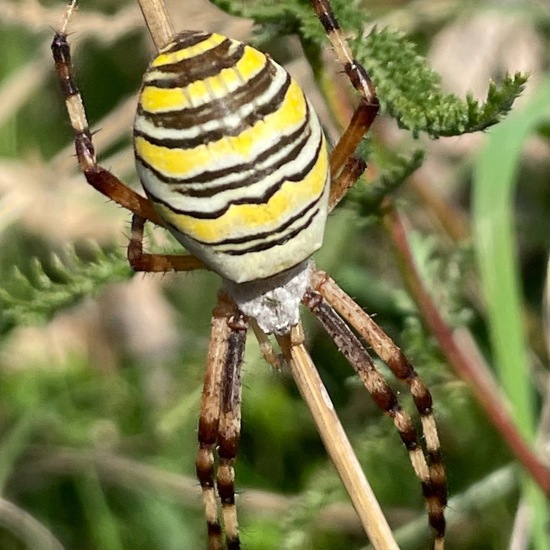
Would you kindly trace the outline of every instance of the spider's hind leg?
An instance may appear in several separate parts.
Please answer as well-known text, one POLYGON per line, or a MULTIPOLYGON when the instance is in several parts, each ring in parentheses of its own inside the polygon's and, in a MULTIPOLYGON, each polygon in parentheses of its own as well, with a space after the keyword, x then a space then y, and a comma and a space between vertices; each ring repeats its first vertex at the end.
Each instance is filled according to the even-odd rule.
POLYGON ((359 376, 376 403, 393 421, 408 452, 414 470, 422 485, 428 511, 429 522, 435 534, 434 547, 439 550, 444 546, 445 524, 444 512, 447 501, 446 474, 441 458, 438 434, 432 410, 432 398, 428 389, 421 380, 411 364, 398 347, 351 298, 344 293, 325 273, 315 270, 312 277, 312 285, 315 290, 310 290, 303 299, 304 303, 315 315, 359 376), (346 322, 355 328, 387 365, 397 378, 408 384, 416 407, 420 415, 426 446, 425 454, 410 415, 401 407, 395 394, 384 378, 377 370, 370 356, 346 322))
POLYGON ((237 550, 240 546, 234 488, 234 476, 233 463, 236 457, 240 433, 241 367, 243 360, 247 326, 247 321, 225 294, 221 293, 213 313, 211 336, 204 382, 198 434, 199 446, 196 462, 196 472, 202 489, 208 534, 208 550, 219 550, 223 549, 222 530, 219 517, 214 478, 216 469, 215 460, 215 451, 217 446, 219 460, 216 483, 222 506, 223 521, 228 550, 237 550))
POLYGON ((241 420, 241 369, 243 361, 248 323, 245 316, 235 308, 228 322, 230 330, 226 357, 223 370, 222 383, 221 415, 219 425, 218 450, 219 463, 217 474, 217 484, 218 492, 222 506, 222 513, 228 550, 237 550, 240 546, 235 498, 234 481, 235 477, 233 464, 237 454, 240 436, 241 420))

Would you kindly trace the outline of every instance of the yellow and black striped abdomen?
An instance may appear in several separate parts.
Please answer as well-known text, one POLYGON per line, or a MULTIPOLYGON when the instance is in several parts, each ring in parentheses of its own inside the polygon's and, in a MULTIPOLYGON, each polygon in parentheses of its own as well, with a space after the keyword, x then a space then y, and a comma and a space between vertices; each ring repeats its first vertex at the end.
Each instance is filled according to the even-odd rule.
POLYGON ((329 176, 328 156, 325 139, 317 117, 300 88, 284 69, 254 48, 220 35, 189 31, 177 35, 152 62, 144 76, 134 128, 134 141, 137 169, 144 188, 167 225, 186 248, 226 279, 239 283, 269 277, 299 264, 321 246, 327 211, 329 176))

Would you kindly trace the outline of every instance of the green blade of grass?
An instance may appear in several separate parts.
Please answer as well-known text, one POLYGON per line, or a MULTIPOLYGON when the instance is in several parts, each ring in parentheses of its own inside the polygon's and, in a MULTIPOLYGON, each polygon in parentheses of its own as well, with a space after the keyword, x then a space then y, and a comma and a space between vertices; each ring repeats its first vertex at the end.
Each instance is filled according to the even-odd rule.
POLYGON ((123 546, 120 533, 120 522, 117 521, 116 515, 112 512, 105 494, 100 482, 94 469, 91 466, 85 473, 78 485, 81 495, 83 508, 87 516, 90 532, 97 544, 97 548, 101 548, 105 550, 123 550, 123 546))
MULTIPOLYGON (((478 156, 475 167, 473 186, 473 231, 477 262, 483 291, 487 306, 487 314, 495 369, 510 403, 513 416, 521 432, 529 441, 533 441, 536 423, 534 404, 534 393, 529 374, 528 349, 522 317, 522 304, 513 220, 514 208, 514 195, 522 150, 526 140, 549 114, 547 99, 550 95, 550 81, 544 81, 525 107, 513 113, 502 123, 490 131, 485 146, 478 156)), ((534 515, 536 548, 549 548, 542 530, 546 506, 540 502, 542 495, 534 496, 534 491, 528 490, 534 515)))

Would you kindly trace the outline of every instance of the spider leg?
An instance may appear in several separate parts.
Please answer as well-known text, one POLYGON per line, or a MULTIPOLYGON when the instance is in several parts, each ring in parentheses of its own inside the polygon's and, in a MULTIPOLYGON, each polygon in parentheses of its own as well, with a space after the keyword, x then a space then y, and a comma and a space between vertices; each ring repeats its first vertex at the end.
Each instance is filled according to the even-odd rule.
POLYGON ((262 330, 254 319, 249 319, 249 323, 259 344, 261 354, 267 363, 275 370, 280 370, 284 362, 284 358, 282 354, 276 352, 267 334, 262 330))
POLYGON ((213 312, 211 334, 204 380, 198 431, 199 448, 196 460, 196 473, 200 483, 204 502, 208 536, 208 550, 222 550, 222 532, 219 520, 214 480, 215 459, 214 453, 218 440, 219 421, 221 402, 222 380, 225 359, 228 353, 230 329, 228 321, 232 311, 226 302, 219 299, 213 312))
POLYGON ((219 464, 217 471, 217 486, 221 502, 228 548, 236 550, 240 546, 234 494, 234 477, 233 464, 237 451, 240 429, 240 402, 241 390, 240 369, 243 358, 247 324, 243 316, 225 294, 221 293, 213 313, 211 336, 204 382, 198 433, 199 448, 196 461, 196 471, 202 490, 208 534, 208 550, 219 550, 223 549, 222 532, 219 518, 214 479, 215 471, 215 450, 218 445, 219 464))
POLYGON ((372 318, 345 293, 328 274, 315 269, 312 274, 312 285, 343 318, 366 340, 376 353, 388 366, 394 375, 400 380, 408 384, 421 420, 426 440, 426 447, 429 455, 430 473, 434 490, 438 493, 442 503, 446 504, 446 484, 445 471, 442 461, 438 434, 432 408, 432 398, 428 389, 402 351, 393 341, 372 319, 372 318))
MULTIPOLYGON (((338 22, 328 0, 310 0, 312 5, 316 12, 319 19, 325 30, 339 60, 342 64, 351 83, 361 96, 360 101, 346 129, 332 152, 330 160, 332 180, 334 180, 353 154, 364 135, 368 132, 375 118, 379 108, 379 103, 374 86, 366 70, 354 57, 347 41, 339 26, 338 22)), ((345 191, 344 187, 334 202, 338 202, 345 191)))
POLYGON ((240 436, 241 420, 241 369, 243 361, 248 322, 245 316, 235 308, 228 321, 229 330, 228 347, 223 369, 222 382, 221 416, 219 421, 218 436, 218 453, 219 461, 217 473, 217 487, 222 507, 223 520, 227 545, 228 550, 239 550, 240 544, 234 486, 235 475, 233 466, 237 453, 240 436))
MULTIPOLYGON (((345 294, 333 283, 327 284, 328 276, 317 271, 313 279, 316 290, 309 289, 302 301, 314 314, 359 376, 376 403, 387 415, 391 417, 408 452, 414 471, 422 483, 423 491, 427 505, 429 522, 435 533, 435 548, 443 549, 445 526, 444 510, 447 500, 445 471, 441 459, 437 434, 431 408, 432 404, 431 395, 414 370, 412 366, 392 340, 376 326, 376 330, 359 331, 399 379, 408 383, 416 406, 421 416, 424 435, 426 439, 429 466, 411 417, 400 405, 395 394, 384 378, 377 370, 370 356, 353 332, 332 306, 336 308, 352 326, 357 329, 356 323, 347 313, 346 307, 341 305, 340 293, 345 294), (330 299, 323 296, 325 283, 333 292, 330 299), (324 275, 325 279, 318 280, 324 275)), ((367 317, 358 305, 354 308, 367 317)), ((343 301, 349 308, 347 301, 343 301)), ((374 324, 370 318, 370 324, 374 324)))
POLYGON ((333 210, 347 192, 355 183, 363 173, 366 167, 366 163, 364 160, 354 156, 350 156, 345 163, 342 169, 336 178, 331 179, 331 184, 329 198, 329 213, 333 210))
POLYGON ((74 138, 76 153, 80 168, 90 185, 107 197, 125 208, 159 225, 164 225, 149 200, 133 191, 107 170, 97 164, 95 150, 81 95, 74 79, 70 48, 67 39, 66 26, 76 5, 74 0, 69 3, 61 31, 56 31, 51 47, 59 82, 64 96, 67 110, 74 133, 74 138))
MULTIPOLYGON (((374 401, 392 417, 408 450, 416 473, 422 481, 427 504, 430 524, 436 533, 436 547, 443 547, 445 525, 444 510, 447 500, 446 477, 441 457, 439 440, 432 411, 432 399, 428 390, 402 352, 384 332, 325 274, 314 271, 312 285, 365 339, 388 365, 396 377, 408 384, 421 419, 428 459, 428 464, 419 446, 415 431, 409 431, 410 417, 402 415, 402 409, 397 403, 393 405, 386 391, 392 392, 385 382, 380 387, 371 373, 372 360, 367 355, 356 365, 367 365, 363 375, 358 371, 368 389, 370 377, 375 392, 383 389, 384 396, 379 401, 377 395, 373 393, 374 401), (399 406, 395 411, 389 410, 394 406, 399 406), (414 441, 408 439, 414 433, 414 441)), ((328 0, 310 0, 328 35, 330 41, 352 84, 362 97, 348 126, 331 154, 331 173, 332 179, 329 208, 333 208, 361 174, 364 169, 353 156, 357 146, 374 121, 379 107, 379 103, 374 86, 366 70, 354 58, 348 43, 339 26, 328 0)), ((339 318, 330 307, 326 308, 311 293, 305 297, 305 304, 311 309, 334 339, 339 338, 351 342, 355 336, 346 325, 337 323, 329 329, 329 324, 339 318)), ((352 356, 347 359, 352 362, 352 356)))
POLYGON ((136 214, 133 214, 132 218, 130 238, 127 251, 127 257, 131 266, 135 271, 146 272, 192 271, 198 269, 208 269, 201 260, 190 254, 149 254, 143 252, 144 226, 147 220, 136 214))

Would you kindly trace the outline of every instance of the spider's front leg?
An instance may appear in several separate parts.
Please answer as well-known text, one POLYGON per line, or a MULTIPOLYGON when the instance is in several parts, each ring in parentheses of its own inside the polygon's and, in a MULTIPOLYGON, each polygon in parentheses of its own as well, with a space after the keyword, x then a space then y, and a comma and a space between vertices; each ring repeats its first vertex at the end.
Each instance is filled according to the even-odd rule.
POLYGON ((228 549, 237 550, 240 546, 234 489, 234 476, 233 463, 236 456, 240 434, 241 370, 248 324, 245 318, 225 294, 221 293, 213 313, 211 336, 204 381, 198 434, 199 448, 196 461, 196 472, 202 489, 207 527, 209 550, 219 550, 223 549, 222 530, 219 518, 214 478, 215 474, 215 451, 218 446, 219 465, 217 471, 217 486, 222 506, 223 519, 228 549))
POLYGON ((107 170, 97 164, 95 150, 81 95, 74 78, 70 47, 67 38, 66 28, 71 15, 76 7, 76 1, 71 1, 68 7, 61 30, 56 32, 51 47, 59 82, 65 101, 67 110, 74 133, 74 138, 76 153, 80 168, 89 184, 104 195, 121 206, 158 225, 164 225, 149 200, 133 191, 107 170))
POLYGON ((356 60, 335 16, 328 0, 310 0, 313 7, 330 40, 331 44, 351 83, 360 95, 360 101, 348 125, 331 154, 330 161, 332 183, 331 188, 330 205, 331 209, 338 203, 347 190, 362 173, 360 161, 354 160, 353 156, 358 145, 370 128, 379 110, 379 102, 375 88, 365 68, 356 60))

